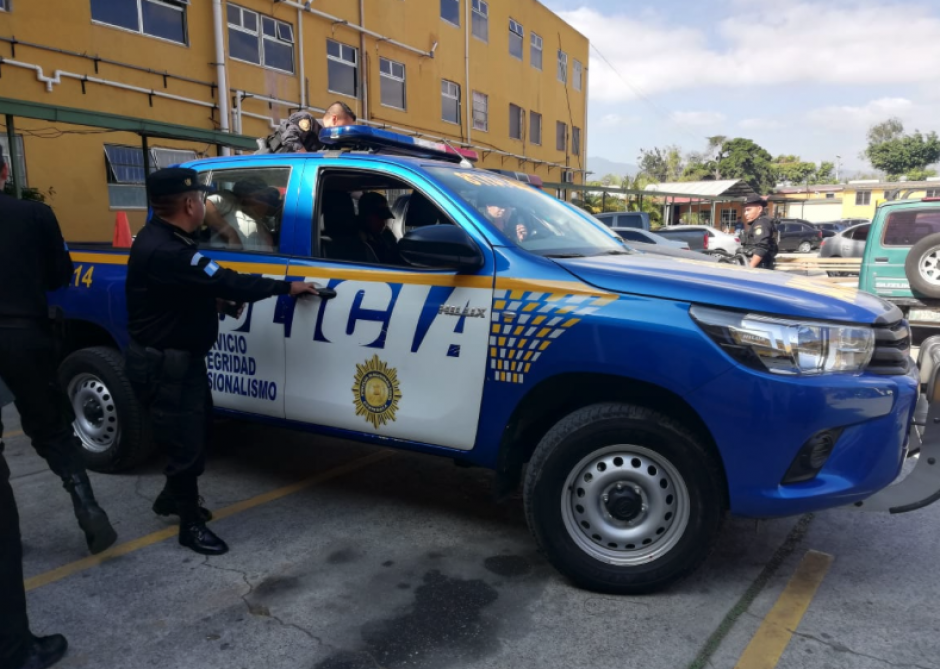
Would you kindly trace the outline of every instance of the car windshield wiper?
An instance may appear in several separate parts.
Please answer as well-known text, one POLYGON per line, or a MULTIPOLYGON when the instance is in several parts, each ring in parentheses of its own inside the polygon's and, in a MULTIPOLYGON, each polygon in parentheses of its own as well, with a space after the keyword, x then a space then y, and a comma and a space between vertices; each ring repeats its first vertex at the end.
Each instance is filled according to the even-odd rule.
POLYGON ((635 250, 615 249, 611 249, 604 251, 597 255, 631 255, 636 252, 635 250))
POLYGON ((553 258, 580 258, 587 257, 583 254, 579 253, 558 253, 554 254, 546 254, 542 257, 553 258))

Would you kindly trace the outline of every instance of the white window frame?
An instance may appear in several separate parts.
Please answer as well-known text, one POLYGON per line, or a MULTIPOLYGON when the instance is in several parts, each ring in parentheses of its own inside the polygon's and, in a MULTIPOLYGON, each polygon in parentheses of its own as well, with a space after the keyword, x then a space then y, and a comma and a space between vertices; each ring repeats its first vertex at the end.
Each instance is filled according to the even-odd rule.
POLYGON ((567 86, 568 73, 567 75, 568 55, 564 52, 558 49, 557 56, 557 68, 558 80, 567 86))
POLYGON ((452 26, 460 28, 460 18, 461 14, 460 7, 460 0, 441 0, 441 2, 456 2, 457 6, 457 17, 458 21, 455 23, 444 17, 442 11, 440 18, 446 23, 452 26))
POLYGON ((577 156, 581 155, 581 127, 572 126, 571 139, 571 144, 572 154, 577 156))
POLYGON ((871 202, 871 191, 856 191, 855 206, 870 206, 871 202))
POLYGON ((736 209, 723 209, 721 212, 721 221, 722 225, 732 225, 736 223, 738 218, 738 213, 736 209))
POLYGON ((572 69, 573 87, 575 91, 582 91, 582 86, 583 66, 581 62, 577 60, 573 61, 572 69))
POLYGON ((523 107, 510 102, 509 107, 509 137, 513 140, 524 141, 525 133, 525 111, 523 107), (513 136, 512 131, 512 124, 514 112, 518 120, 518 136, 513 136))
POLYGON ((473 91, 472 105, 473 117, 472 123, 473 129, 484 132, 488 132, 488 95, 478 91, 473 91), (482 125, 478 125, 478 114, 483 114, 483 119, 482 125), (482 103, 482 110, 478 109, 478 98, 482 103))
POLYGON ((442 121, 456 125, 461 125, 461 92, 460 85, 454 82, 442 78, 442 87, 441 89, 442 99, 445 98, 456 101, 457 117, 457 121, 452 121, 443 117, 443 112, 442 115, 442 121), (445 88, 450 88, 450 91, 445 91, 445 88))
POLYGON ((384 57, 380 57, 380 80, 383 78, 400 83, 402 88, 402 94, 403 106, 399 107, 394 105, 387 104, 382 100, 381 89, 381 80, 380 83, 380 105, 394 109, 398 109, 403 111, 407 110, 406 65, 402 63, 384 57), (401 67, 401 76, 394 75, 395 66, 401 67), (382 65, 386 63, 390 64, 389 71, 385 72, 382 65))
MULTIPOLYGON (((189 46, 189 23, 186 11, 190 4, 190 0, 137 0, 137 30, 92 18, 92 24, 106 27, 144 36, 179 46, 189 46), (178 11, 183 14, 184 22, 184 41, 181 42, 145 32, 143 25, 143 10, 141 5, 145 2, 166 7, 178 11)), ((11 12, 11 0, 0 0, 0 11, 11 12)))
POLYGON ((542 114, 530 110, 529 114, 530 136, 529 141, 531 144, 541 146, 542 144, 543 131, 542 114), (536 125, 538 128, 538 133, 535 132, 536 125), (536 118, 538 122, 536 124, 536 118))
POLYGON ((940 188, 926 188, 925 191, 925 198, 931 198, 940 197, 940 188))
POLYGON ((489 16, 488 11, 488 2, 485 0, 470 0, 472 3, 471 32, 476 39, 488 43, 489 26, 488 21, 489 16), (483 24, 485 29, 485 36, 477 35, 476 26, 478 22, 477 17, 479 17, 479 22, 483 24))
POLYGON ((227 12, 229 7, 240 10, 240 25, 235 25, 228 21, 228 17, 226 13, 226 20, 228 29, 254 36, 258 38, 258 46, 259 62, 245 60, 232 55, 231 46, 229 44, 229 57, 233 60, 277 71, 295 74, 295 63, 296 55, 293 25, 275 18, 241 6, 233 3, 228 3, 227 12), (266 64, 265 59, 264 44, 265 40, 283 44, 289 44, 291 48, 291 70, 286 70, 266 64), (276 38, 264 34, 263 24, 264 18, 273 21, 275 25, 276 38), (244 26, 244 17, 246 13, 255 15, 257 29, 253 31, 244 26), (282 25, 290 29, 290 42, 280 37, 282 25))
MULTIPOLYGON (((111 157, 108 152, 109 148, 130 150, 140 155, 142 168, 146 169, 146 163, 143 159, 143 149, 139 146, 105 143, 103 147, 105 155, 105 163, 108 173, 106 184, 108 189, 109 209, 132 210, 147 210, 145 181, 122 181, 118 179, 116 170, 112 166, 111 157), (116 189, 133 190, 141 204, 133 205, 115 203, 112 196, 116 189), (109 179, 113 172, 114 180, 109 179)), ((178 163, 194 160, 198 157, 195 151, 187 149, 174 149, 153 147, 149 149, 150 157, 149 165, 151 172, 163 167, 178 163)))
POLYGON ((556 150, 558 151, 567 152, 568 131, 568 127, 566 123, 560 121, 556 121, 556 150), (558 134, 560 128, 564 128, 563 140, 559 143, 558 134))
POLYGON ((534 32, 530 32, 530 62, 533 68, 543 71, 543 58, 544 54, 543 45, 543 38, 534 32), (533 55, 536 52, 538 52, 538 65, 536 65, 536 60, 533 55))
POLYGON ((347 66, 352 66, 355 72, 355 91, 353 95, 343 92, 332 90, 329 86, 329 74, 327 74, 327 90, 331 93, 348 97, 356 98, 359 92, 359 87, 362 85, 359 70, 358 49, 342 42, 327 38, 327 59, 332 61, 341 63, 347 66), (330 41, 341 46, 340 50, 341 56, 334 56, 329 53, 329 45, 330 41), (353 53, 353 62, 342 57, 342 46, 351 49, 353 53))
POLYGON ((524 29, 523 25, 511 18, 509 20, 509 50, 510 56, 519 60, 524 61, 524 29), (519 55, 513 54, 512 52, 513 36, 517 36, 519 40, 519 55))
POLYGON ((0 11, 5 12, 12 12, 11 5, 11 0, 0 0, 0 11))

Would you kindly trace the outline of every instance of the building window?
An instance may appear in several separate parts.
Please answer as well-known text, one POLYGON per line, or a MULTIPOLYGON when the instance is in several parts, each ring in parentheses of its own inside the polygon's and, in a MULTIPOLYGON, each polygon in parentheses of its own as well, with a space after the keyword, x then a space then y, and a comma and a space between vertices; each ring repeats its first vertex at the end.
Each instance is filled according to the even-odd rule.
POLYGON ((835 198, 835 194, 833 193, 826 193, 825 196, 826 199, 833 199, 835 198))
POLYGON ((558 53, 558 80, 563 83, 567 83, 567 67, 568 57, 566 53, 559 50, 558 53))
POLYGON ((530 60, 532 67, 542 70, 542 61, 543 45, 542 38, 534 32, 530 34, 530 60))
POLYGON ((227 12, 229 47, 230 56, 234 59, 290 73, 294 73, 294 38, 292 25, 228 3, 227 12))
POLYGON ((521 140, 523 139, 524 116, 524 110, 520 107, 514 104, 509 104, 509 138, 521 140))
MULTIPOLYGON (((187 44, 186 8, 188 1, 178 0, 91 0, 92 21, 183 44, 187 44)), ((9 11, 9 0, 0 0, 0 8, 9 11)))
POLYGON ((380 58, 380 82, 381 104, 385 106, 406 110, 405 75, 405 65, 385 58, 380 58))
POLYGON ((933 198, 940 197, 940 188, 932 188, 930 189, 926 189, 925 196, 927 198, 933 198))
POLYGON ((573 126, 571 140, 572 144, 571 151, 572 149, 572 154, 577 156, 581 155, 581 128, 573 126))
POLYGON ((447 122, 460 125, 461 121, 460 111, 461 107, 460 85, 446 80, 442 80, 442 119, 447 122))
POLYGON ((577 91, 582 91, 582 78, 583 68, 582 63, 575 59, 572 66, 573 88, 577 91))
POLYGON ((535 145, 542 145, 542 114, 530 111, 530 142, 535 145))
POLYGON ((488 95, 475 91, 473 93, 473 128, 477 130, 488 131, 488 95))
MULTIPOLYGON (((15 135, 15 142, 17 154, 15 164, 11 164, 11 170, 9 184, 12 187, 13 177, 13 172, 20 176, 24 187, 28 186, 23 137, 22 135, 15 135)), ((12 154, 5 131, 0 137, 0 149, 9 165, 12 154)))
POLYGON ((0 11, 7 11, 7 12, 11 11, 10 6, 10 0, 0 0, 0 11))
POLYGON ((556 150, 566 152, 567 140, 567 125, 562 122, 556 122, 556 150))
POLYGON ((472 0, 472 34, 477 38, 483 41, 488 41, 488 3, 484 0, 472 0))
POLYGON ((733 209, 726 209, 721 211, 721 221, 723 225, 733 225, 737 220, 737 210, 733 209))
POLYGON ((460 0, 440 0, 440 4, 441 18, 457 26, 460 26, 460 0))
POLYGON ((860 191, 856 193, 855 204, 859 206, 866 206, 870 205, 871 201, 871 191, 860 191))
MULTIPOLYGON (((147 209, 146 190, 144 184, 145 178, 144 155, 141 147, 104 144, 109 200, 109 206, 113 208, 128 208, 147 209)), ((150 152, 150 171, 193 160, 197 157, 195 151, 153 148, 150 152)))
POLYGON ((511 55, 521 60, 523 59, 524 29, 522 25, 510 18, 509 23, 509 51, 511 55))
POLYGON ((331 92, 352 97, 356 97, 358 93, 358 51, 353 47, 327 39, 328 67, 328 90, 331 92))

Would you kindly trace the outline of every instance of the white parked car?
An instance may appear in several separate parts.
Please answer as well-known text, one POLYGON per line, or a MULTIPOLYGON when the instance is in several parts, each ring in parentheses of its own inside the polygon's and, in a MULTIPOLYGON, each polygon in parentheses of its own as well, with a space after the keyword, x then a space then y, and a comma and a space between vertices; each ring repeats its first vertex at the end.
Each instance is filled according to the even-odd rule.
POLYGON ((732 256, 740 249, 741 245, 740 239, 734 235, 723 232, 713 227, 705 225, 672 225, 659 228, 656 233, 671 240, 688 242, 692 250, 708 253, 714 255, 723 255, 732 256))

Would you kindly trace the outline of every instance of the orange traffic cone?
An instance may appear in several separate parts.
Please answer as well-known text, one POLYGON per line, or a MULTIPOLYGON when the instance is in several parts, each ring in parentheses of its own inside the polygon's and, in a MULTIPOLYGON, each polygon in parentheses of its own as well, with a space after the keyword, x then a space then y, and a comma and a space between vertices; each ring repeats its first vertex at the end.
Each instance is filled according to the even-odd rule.
POLYGON ((112 246, 115 248, 130 248, 132 244, 132 237, 126 212, 118 211, 116 215, 112 246))

